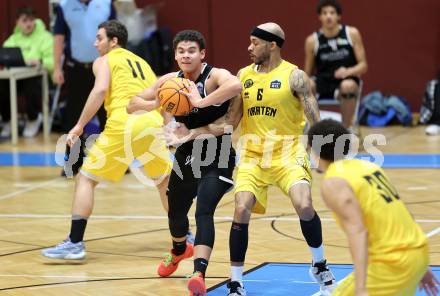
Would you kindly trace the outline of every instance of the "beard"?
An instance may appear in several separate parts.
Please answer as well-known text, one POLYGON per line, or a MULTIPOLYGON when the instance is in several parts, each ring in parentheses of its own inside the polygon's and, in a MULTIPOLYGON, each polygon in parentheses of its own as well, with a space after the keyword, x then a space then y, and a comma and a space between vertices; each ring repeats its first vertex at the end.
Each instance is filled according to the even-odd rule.
POLYGON ((268 52, 263 53, 260 57, 256 57, 255 59, 255 63, 256 65, 260 65, 264 64, 264 63, 269 61, 270 57, 270 53, 268 52))

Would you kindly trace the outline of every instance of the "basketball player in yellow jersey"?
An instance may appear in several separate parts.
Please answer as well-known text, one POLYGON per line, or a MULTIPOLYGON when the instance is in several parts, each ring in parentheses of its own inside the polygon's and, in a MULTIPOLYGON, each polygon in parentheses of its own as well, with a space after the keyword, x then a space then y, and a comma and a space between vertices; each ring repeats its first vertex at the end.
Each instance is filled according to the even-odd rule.
POLYGON ((388 296, 392 295, 407 296, 414 295, 418 284, 430 295, 438 295, 438 290, 435 285, 439 283, 428 268, 428 250, 427 237, 413 218, 401 200, 396 190, 380 167, 373 163, 357 159, 343 159, 348 153, 351 141, 348 130, 339 123, 333 120, 324 120, 311 127, 308 133, 308 143, 312 151, 312 156, 318 165, 318 170, 325 172, 324 180, 321 186, 321 190, 323 198, 328 207, 334 212, 336 219, 348 236, 349 245, 354 264, 354 272, 341 283, 332 295, 350 295, 363 296, 367 295, 388 296))
POLYGON ((186 133, 174 135, 183 141, 188 134, 195 136, 202 134, 212 134, 217 136, 223 133, 225 125, 232 125, 235 129, 242 118, 241 134, 242 146, 236 179, 235 196, 235 210, 230 237, 231 281, 228 285, 228 296, 242 296, 247 295, 242 282, 243 267, 248 244, 248 227, 252 211, 258 213, 264 213, 267 205, 267 191, 269 185, 276 185, 290 198, 299 217, 302 231, 313 256, 310 273, 319 284, 322 295, 329 295, 335 285, 335 278, 328 268, 323 252, 321 222, 312 205, 310 185, 311 179, 308 156, 304 146, 298 142, 301 134, 302 136, 306 116, 311 125, 319 120, 319 111, 315 98, 311 91, 308 76, 296 66, 282 59, 281 50, 285 37, 282 29, 276 23, 265 23, 255 28, 251 33, 248 50, 253 64, 240 70, 239 75, 243 89, 239 97, 232 99, 227 113, 213 123, 203 127, 193 129, 186 133))
POLYGON ((122 178, 130 163, 137 157, 144 166, 145 174, 156 182, 164 206, 167 210, 166 190, 168 182, 168 176, 171 171, 171 164, 168 150, 165 144, 156 137, 155 130, 160 131, 163 119, 159 111, 153 110, 158 106, 154 102, 150 105, 152 111, 139 116, 134 116, 126 114, 126 106, 131 98, 156 81, 156 77, 147 63, 139 57, 124 49, 127 41, 127 29, 117 21, 112 20, 102 23, 99 27, 95 43, 100 55, 93 64, 93 69, 95 76, 95 83, 76 126, 68 133, 67 142, 74 150, 78 138, 83 132, 83 128, 95 114, 103 103, 107 113, 107 120, 104 131, 100 134, 95 143, 90 150, 77 178, 72 210, 72 223, 69 237, 59 245, 42 251, 43 255, 50 258, 63 259, 83 259, 86 254, 83 239, 88 217, 92 214, 94 198, 94 189, 100 180, 117 181, 122 178))

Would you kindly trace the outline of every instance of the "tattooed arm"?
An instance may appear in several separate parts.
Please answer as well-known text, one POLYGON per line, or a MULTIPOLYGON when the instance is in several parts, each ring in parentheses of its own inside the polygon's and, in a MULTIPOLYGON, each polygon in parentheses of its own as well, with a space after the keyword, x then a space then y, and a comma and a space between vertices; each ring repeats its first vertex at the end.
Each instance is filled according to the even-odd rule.
POLYGON ((217 136, 227 133, 232 133, 237 127, 242 117, 242 100, 241 95, 237 95, 237 96, 230 100, 230 103, 227 111, 224 116, 220 117, 215 121, 203 127, 198 128, 190 130, 190 131, 194 138, 202 134, 207 134, 217 136))
POLYGON ((309 78, 305 72, 299 69, 294 69, 290 75, 289 79, 289 83, 292 93, 299 97, 303 106, 305 114, 310 124, 312 125, 320 120, 319 110, 317 102, 315 97, 311 89, 310 84, 309 78))
POLYGON ((228 126, 232 128, 231 132, 236 130, 242 118, 243 112, 243 103, 242 99, 241 94, 239 94, 231 100, 226 114, 211 124, 208 125, 209 133, 216 135, 220 135, 224 133, 228 126))

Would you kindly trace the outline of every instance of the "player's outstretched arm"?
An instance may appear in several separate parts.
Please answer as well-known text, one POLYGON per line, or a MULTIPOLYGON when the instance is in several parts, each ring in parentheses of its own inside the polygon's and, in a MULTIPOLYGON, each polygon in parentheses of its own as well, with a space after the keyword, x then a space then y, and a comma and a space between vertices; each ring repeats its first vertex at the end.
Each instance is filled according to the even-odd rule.
POLYGON ((355 285, 356 295, 366 295, 366 282, 368 259, 368 232, 364 224, 362 212, 359 204, 350 186, 345 180, 335 177, 324 180, 321 186, 322 197, 327 206, 335 213, 339 220, 344 231, 347 235, 350 249, 354 264, 355 285))
POLYGON ((239 95, 231 99, 229 107, 227 113, 212 123, 205 126, 189 130, 183 123, 179 123, 177 128, 165 129, 165 136, 168 146, 176 146, 194 139, 200 136, 210 137, 214 137, 222 135, 227 133, 231 133, 235 130, 239 123, 242 117, 242 99, 240 95, 239 95))
POLYGON ((215 85, 218 85, 218 88, 204 98, 202 99, 199 94, 196 86, 193 81, 189 84, 189 93, 184 93, 189 99, 194 107, 203 108, 211 105, 220 104, 234 97, 240 93, 242 89, 241 83, 239 79, 235 76, 225 69, 215 68, 212 72, 209 79, 212 80, 215 85))
POLYGON ((93 117, 97 112, 103 103, 110 84, 110 72, 108 64, 108 56, 103 56, 96 59, 93 64, 93 71, 95 78, 94 86, 89 95, 88 98, 76 125, 72 129, 69 133, 67 140, 68 145, 72 145, 76 138, 80 136, 83 132, 84 127, 93 117))
POLYGON ((131 114, 136 113, 143 113, 151 111, 159 107, 159 102, 157 98, 157 92, 161 85, 167 80, 173 77, 176 77, 176 73, 175 72, 169 73, 161 77, 150 87, 145 89, 140 93, 131 98, 129 103, 126 108, 127 109, 127 113, 131 114))
MULTIPOLYGON (((227 131, 231 133, 236 130, 242 118, 243 114, 243 102, 240 91, 238 94, 231 99, 227 112, 221 117, 209 125, 191 130, 192 137, 195 138, 200 135, 205 134, 213 135, 214 136, 218 136, 226 133, 227 131)), ((237 74, 237 80, 240 76, 240 70, 237 74)))
MULTIPOLYGON (((184 124, 180 123, 177 128, 169 129, 165 129, 165 136, 168 145, 175 146, 192 140, 202 135, 206 135, 216 137, 228 133, 232 133, 238 126, 243 115, 243 102, 240 92, 235 96, 231 99, 227 112, 224 115, 213 122, 205 126, 189 130, 184 124)), ((240 70, 236 76, 240 78, 240 70)))
POLYGON ((130 101, 126 107, 127 113, 131 114, 136 113, 143 113, 154 110, 155 109, 159 107, 159 102, 156 98, 156 92, 154 91, 154 87, 150 87, 141 92, 140 94, 136 95, 130 99, 130 101))
POLYGON ((289 82, 292 93, 296 94, 300 99, 304 109, 304 112, 310 124, 312 125, 320 120, 319 109, 316 99, 311 89, 310 84, 310 80, 307 74, 303 71, 299 69, 296 69, 291 72, 289 79, 289 82))
POLYGON ((243 103, 241 95, 238 95, 231 99, 230 104, 226 113, 226 114, 207 126, 199 130, 195 129, 193 131, 196 137, 201 134, 211 134, 217 136, 227 133, 231 133, 236 130, 241 120, 243 113, 243 103))

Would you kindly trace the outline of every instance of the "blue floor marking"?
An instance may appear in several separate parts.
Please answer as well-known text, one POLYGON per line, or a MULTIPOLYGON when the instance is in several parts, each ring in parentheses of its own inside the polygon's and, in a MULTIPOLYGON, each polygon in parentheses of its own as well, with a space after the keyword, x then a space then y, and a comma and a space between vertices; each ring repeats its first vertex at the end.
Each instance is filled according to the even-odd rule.
MULTIPOLYGON (((278 263, 265 263, 244 274, 243 279, 245 288, 248 296, 253 296, 262 295, 267 296, 292 295, 309 296, 314 294, 319 291, 318 285, 312 281, 309 275, 309 270, 310 264, 278 263)), ((352 265, 329 264, 338 282, 352 272, 352 265)), ((208 296, 227 296, 226 282, 223 282, 209 289, 208 296)), ((440 278, 440 267, 436 266, 431 268, 438 278, 440 278)), ((425 295, 424 292, 416 292, 417 296, 425 295)))
MULTIPOLYGON (((384 161, 382 165, 383 168, 440 168, 440 154, 384 154, 384 161)), ((360 154, 355 157, 375 162, 375 160, 379 160, 377 157, 369 154, 360 154)))
MULTIPOLYGON (((0 166, 49 166, 53 167, 54 166, 58 166, 55 160, 55 153, 23 152, 0 152, 0 166)), ((57 159, 60 156, 62 160, 63 155, 57 155, 57 159)))
MULTIPOLYGON (((52 152, 47 153, 41 152, 0 152, 0 166, 58 166, 57 163, 62 163, 63 155, 59 154, 56 155, 52 152), (55 156, 57 156, 57 161, 55 160, 55 156)), ((414 168, 425 169, 440 168, 440 154, 384 154, 384 161, 382 165, 383 168, 414 168)), ((366 154, 360 154, 355 157, 372 161, 378 160, 377 156, 366 154)))

